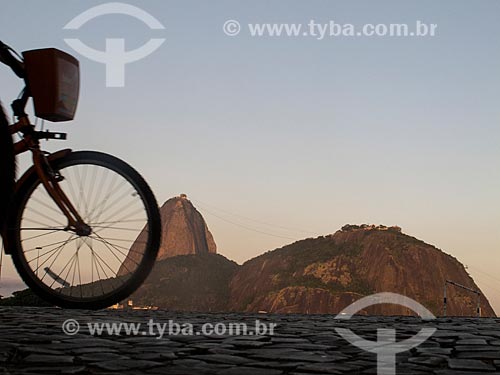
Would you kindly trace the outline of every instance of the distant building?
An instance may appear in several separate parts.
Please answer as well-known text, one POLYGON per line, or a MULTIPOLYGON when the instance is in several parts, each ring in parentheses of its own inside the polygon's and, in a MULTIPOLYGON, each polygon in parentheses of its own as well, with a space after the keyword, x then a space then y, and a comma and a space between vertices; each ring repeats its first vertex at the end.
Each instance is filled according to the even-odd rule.
POLYGON ((364 224, 359 225, 345 224, 341 229, 341 231, 347 232, 352 231, 362 230, 367 231, 371 230, 388 231, 399 233, 403 232, 402 231, 402 228, 398 226, 391 226, 389 227, 384 225, 364 224))
POLYGON ((129 299, 126 303, 123 304, 119 303, 116 304, 108 307, 108 309, 117 310, 158 310, 158 307, 153 305, 145 306, 134 306, 133 300, 129 299))

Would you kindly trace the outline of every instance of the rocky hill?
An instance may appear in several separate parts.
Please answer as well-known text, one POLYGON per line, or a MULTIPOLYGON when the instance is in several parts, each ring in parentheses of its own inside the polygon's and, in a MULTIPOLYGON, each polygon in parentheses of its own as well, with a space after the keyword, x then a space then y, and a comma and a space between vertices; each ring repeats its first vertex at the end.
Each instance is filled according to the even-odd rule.
MULTIPOLYGON (((166 201, 160 209, 162 225, 162 238, 160 247, 157 258, 158 261, 171 257, 179 255, 216 253, 216 244, 212 236, 204 219, 200 213, 187 198, 186 194, 182 194, 166 201)), ((144 239, 146 238, 146 234, 143 230, 132 245, 126 261, 122 266, 118 273, 120 275, 126 274, 128 269, 134 269, 139 257, 142 252, 144 239)))
POLYGON ((212 236, 204 219, 200 213, 187 198, 186 194, 181 194, 180 196, 172 198, 166 201, 160 209, 162 224, 162 241, 158 256, 158 260, 178 255, 212 253, 216 253, 216 244, 212 236))
MULTIPOLYGON (((393 292, 402 294, 417 300, 437 315, 442 315, 443 288, 446 279, 480 290, 459 261, 431 245, 402 233, 399 227, 365 226, 346 226, 332 235, 299 241, 279 249, 267 253, 248 261, 236 272, 230 283, 231 299, 230 310, 254 312, 261 310, 276 313, 338 313, 349 304, 363 296, 378 292, 393 292)), ((474 315, 477 298, 468 292, 449 287, 448 298, 448 315, 474 315)), ((401 315, 412 314, 405 308, 394 305, 378 305, 365 312, 370 314, 401 315)), ((486 298, 482 297, 481 304, 483 316, 495 316, 494 312, 486 298)))
POLYGON ((229 284, 231 279, 238 267, 236 263, 218 254, 201 253, 202 254, 171 257, 157 262, 147 280, 131 297, 135 305, 154 305, 164 309, 180 311, 199 311, 210 312, 227 310, 229 298, 229 284))

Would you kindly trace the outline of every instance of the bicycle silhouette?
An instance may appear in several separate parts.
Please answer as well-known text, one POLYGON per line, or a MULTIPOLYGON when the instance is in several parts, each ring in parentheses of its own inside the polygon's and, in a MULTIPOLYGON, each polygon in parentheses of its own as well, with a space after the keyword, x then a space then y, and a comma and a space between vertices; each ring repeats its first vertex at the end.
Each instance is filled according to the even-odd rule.
POLYGON ((25 112, 28 101, 32 97, 36 116, 51 121, 71 121, 74 117, 79 95, 79 63, 73 56, 53 48, 25 51, 22 56, 0 41, 0 60, 11 68, 26 84, 19 98, 13 101, 12 108, 17 122, 9 126, 10 134, 20 134, 21 140, 14 144, 15 154, 31 151, 33 164, 17 182, 14 201, 8 213, 7 229, 4 238, 5 252, 11 256, 18 272, 27 285, 38 295, 49 302, 67 308, 99 309, 121 301, 138 288, 152 268, 158 252, 161 236, 161 219, 156 199, 145 180, 131 166, 111 155, 92 151, 74 151, 66 149, 53 153, 44 152, 39 145, 42 139, 66 139, 66 134, 46 131, 37 131, 25 112))

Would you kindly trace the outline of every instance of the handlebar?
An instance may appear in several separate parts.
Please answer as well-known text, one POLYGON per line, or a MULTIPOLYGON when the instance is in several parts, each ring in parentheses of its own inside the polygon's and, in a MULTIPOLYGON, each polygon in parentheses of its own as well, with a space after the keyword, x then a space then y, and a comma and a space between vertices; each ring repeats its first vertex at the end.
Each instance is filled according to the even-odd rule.
POLYGON ((25 79, 25 73, 24 66, 23 62, 17 59, 13 49, 7 45, 0 41, 0 61, 10 67, 16 75, 20 78, 25 79))

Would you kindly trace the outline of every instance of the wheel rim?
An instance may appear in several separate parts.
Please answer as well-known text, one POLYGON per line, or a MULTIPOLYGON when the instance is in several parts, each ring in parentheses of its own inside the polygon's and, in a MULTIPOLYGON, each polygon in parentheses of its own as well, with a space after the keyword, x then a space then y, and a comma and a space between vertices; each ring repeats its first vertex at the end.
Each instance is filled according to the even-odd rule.
POLYGON ((67 220, 49 196, 41 184, 35 183, 25 196, 18 219, 20 249, 25 270, 36 285, 49 294, 56 295, 59 299, 78 302, 102 301, 127 289, 144 265, 147 251, 151 243, 150 228, 151 221, 146 201, 135 181, 110 164, 79 160, 62 164, 58 170, 65 179, 59 184, 92 231, 88 236, 80 236, 67 230, 67 220))

